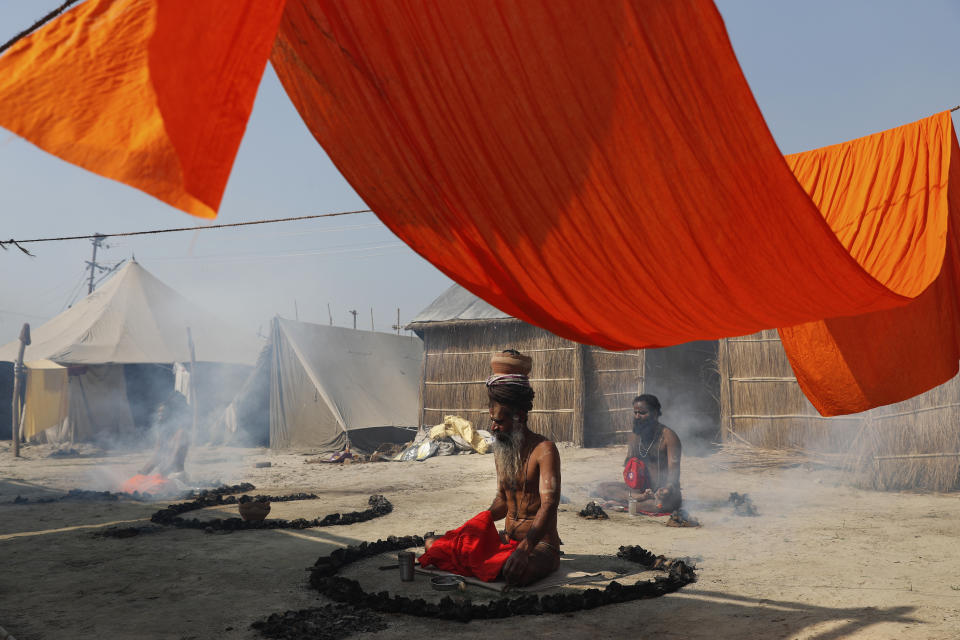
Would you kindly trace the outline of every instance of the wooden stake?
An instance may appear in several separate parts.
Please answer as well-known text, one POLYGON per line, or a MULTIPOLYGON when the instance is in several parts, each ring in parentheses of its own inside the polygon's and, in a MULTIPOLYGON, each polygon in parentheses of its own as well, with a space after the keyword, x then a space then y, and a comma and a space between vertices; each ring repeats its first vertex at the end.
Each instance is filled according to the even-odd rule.
POLYGON ((21 409, 20 405, 21 385, 21 379, 24 375, 23 368, 23 362, 25 347, 31 343, 29 323, 24 323, 19 336, 20 342, 17 359, 14 365, 14 373, 12 407, 12 435, 13 452, 15 457, 20 457, 20 433, 21 409))
POLYGON ((423 357, 421 361, 420 381, 419 390, 419 407, 420 407, 418 428, 423 427, 425 424, 426 402, 427 404, 426 393, 427 360, 429 331, 425 331, 423 335, 423 357))
POLYGON ((585 427, 585 416, 586 386, 584 360, 587 347, 579 343, 574 352, 573 365, 574 401, 572 417, 572 432, 575 446, 583 447, 586 440, 585 427))
POLYGON ((198 421, 198 401, 196 387, 196 377, 197 375, 194 343, 192 337, 191 329, 187 327, 188 344, 190 355, 190 374, 189 385, 190 401, 192 408, 192 420, 191 441, 195 441, 197 435, 198 421))

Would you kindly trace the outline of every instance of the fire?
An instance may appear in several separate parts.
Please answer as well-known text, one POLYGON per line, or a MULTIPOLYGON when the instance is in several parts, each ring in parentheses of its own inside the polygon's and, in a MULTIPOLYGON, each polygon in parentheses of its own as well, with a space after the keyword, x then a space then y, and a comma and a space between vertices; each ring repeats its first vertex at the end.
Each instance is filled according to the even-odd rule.
POLYGON ((171 483, 165 476, 158 474, 147 475, 137 474, 124 482, 121 488, 122 492, 128 493, 141 492, 139 493, 161 494, 169 490, 171 483))

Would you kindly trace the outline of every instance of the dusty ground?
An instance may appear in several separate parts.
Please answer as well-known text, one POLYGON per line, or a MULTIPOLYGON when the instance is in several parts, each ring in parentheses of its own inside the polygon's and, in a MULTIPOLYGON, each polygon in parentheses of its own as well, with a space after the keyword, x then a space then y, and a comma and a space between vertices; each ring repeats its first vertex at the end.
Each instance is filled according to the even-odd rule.
MULTIPOLYGON (((478 455, 435 458, 422 463, 383 463, 335 467, 305 463, 306 455, 260 449, 195 449, 187 465, 194 476, 213 482, 252 481, 262 493, 314 492, 320 500, 275 504, 271 516, 289 518, 363 509, 370 493, 384 493, 396 505, 393 515, 356 525, 300 531, 252 531, 213 535, 191 530, 169 530, 122 540, 96 538, 91 534, 109 523, 144 520, 165 502, 10 504, 16 495, 40 497, 72 488, 105 489, 111 478, 131 476, 143 455, 119 455, 58 459, 47 458, 50 449, 28 446, 22 459, 13 459, 6 442, 0 445, 0 625, 20 640, 103 638, 167 639, 258 638, 250 623, 273 612, 316 606, 322 599, 307 587, 305 568, 340 544, 455 527, 488 505, 493 495, 492 457, 478 455), (271 468, 254 469, 259 461, 271 461, 271 468)), ((957 495, 880 494, 840 486, 831 473, 803 470, 748 472, 720 470, 710 458, 687 458, 682 478, 689 509, 704 525, 699 529, 669 529, 658 520, 614 514, 606 521, 582 521, 575 513, 587 501, 586 486, 590 481, 617 479, 622 448, 588 449, 562 448, 564 492, 572 501, 559 516, 560 532, 569 553, 613 554, 620 544, 640 544, 656 553, 696 558, 700 580, 674 595, 563 616, 525 617, 465 624, 387 615, 385 638, 430 637, 486 638, 489 631, 563 638, 621 638, 627 628, 631 636, 689 638, 846 638, 951 639, 960 636, 960 502, 957 495), (726 502, 730 491, 749 492, 760 512, 759 518, 737 517, 726 502)), ((383 585, 389 587, 397 575, 384 571, 383 585)))

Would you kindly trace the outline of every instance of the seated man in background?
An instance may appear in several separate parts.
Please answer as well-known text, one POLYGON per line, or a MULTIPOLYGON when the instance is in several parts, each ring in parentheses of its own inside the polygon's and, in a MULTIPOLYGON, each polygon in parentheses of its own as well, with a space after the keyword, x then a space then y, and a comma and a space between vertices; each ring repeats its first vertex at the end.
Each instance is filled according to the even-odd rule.
POLYGON ((658 397, 648 394, 635 396, 633 403, 634 418, 632 431, 627 439, 627 453, 624 463, 624 483, 601 483, 593 494, 608 500, 624 502, 631 497, 638 501, 637 510, 649 513, 670 513, 680 508, 682 499, 679 481, 681 457, 681 442, 673 430, 659 422, 661 407, 658 397))

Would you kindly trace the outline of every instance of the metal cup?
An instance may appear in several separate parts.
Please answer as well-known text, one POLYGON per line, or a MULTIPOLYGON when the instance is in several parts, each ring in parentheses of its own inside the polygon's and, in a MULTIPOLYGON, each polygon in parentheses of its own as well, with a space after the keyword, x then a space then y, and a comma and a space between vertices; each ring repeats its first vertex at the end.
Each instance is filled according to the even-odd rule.
POLYGON ((639 515, 638 501, 634 499, 629 499, 628 504, 628 512, 630 516, 635 516, 639 515))
POLYGON ((400 580, 406 582, 414 581, 414 567, 415 553, 407 551, 398 552, 398 558, 400 573, 400 580))

